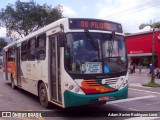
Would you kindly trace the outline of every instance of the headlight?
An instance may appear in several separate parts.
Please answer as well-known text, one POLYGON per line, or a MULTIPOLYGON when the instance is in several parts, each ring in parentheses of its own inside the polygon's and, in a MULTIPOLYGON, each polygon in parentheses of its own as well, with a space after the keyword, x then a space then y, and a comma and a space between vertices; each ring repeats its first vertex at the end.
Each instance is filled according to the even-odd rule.
POLYGON ((126 80, 126 84, 130 83, 128 82, 130 81, 126 80))
POLYGON ((76 89, 75 87, 75 92, 79 92, 80 89, 77 87, 76 89))
POLYGON ((84 93, 78 85, 67 82, 65 82, 64 85, 65 89, 68 90, 72 91, 72 92, 80 94, 84 94, 84 93))
POLYGON ((124 82, 124 78, 122 76, 120 80, 123 82, 124 82))
POLYGON ((65 83, 65 87, 68 87, 69 84, 67 83, 65 83))
POLYGON ((122 83, 122 87, 126 86, 125 85, 125 83, 122 83))
POLYGON ((69 90, 73 90, 74 86, 73 85, 69 85, 69 90))

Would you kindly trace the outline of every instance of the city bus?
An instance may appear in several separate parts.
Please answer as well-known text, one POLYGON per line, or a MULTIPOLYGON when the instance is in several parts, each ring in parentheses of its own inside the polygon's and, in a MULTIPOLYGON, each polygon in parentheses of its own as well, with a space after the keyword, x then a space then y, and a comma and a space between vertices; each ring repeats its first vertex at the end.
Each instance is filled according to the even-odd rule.
POLYGON ((63 108, 86 105, 101 104, 106 104, 106 102, 123 99, 126 99, 128 96, 128 64, 126 51, 126 47, 122 27, 120 23, 113 22, 99 19, 77 18, 62 18, 18 40, 13 42, 5 47, 4 48, 5 53, 4 57, 3 68, 4 78, 10 83, 13 89, 18 88, 22 89, 31 93, 38 96, 41 105, 47 108, 50 104, 54 104, 63 108))

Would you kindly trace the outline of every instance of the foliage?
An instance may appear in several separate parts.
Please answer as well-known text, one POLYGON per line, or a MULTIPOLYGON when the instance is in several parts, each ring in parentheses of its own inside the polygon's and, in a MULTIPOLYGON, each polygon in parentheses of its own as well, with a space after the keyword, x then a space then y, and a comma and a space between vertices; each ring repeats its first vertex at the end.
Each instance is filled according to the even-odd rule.
POLYGON ((151 24, 153 23, 148 24, 150 23, 148 23, 144 24, 144 23, 139 26, 139 29, 143 29, 145 27, 150 26, 151 28, 155 27, 153 28, 158 28, 159 30, 160 26, 160 22, 156 22, 156 23, 151 24))
POLYGON ((17 0, 14 5, 10 4, 7 5, 5 9, 1 9, 0 14, 0 20, 1 20, 3 24, 0 26, 4 25, 7 29, 7 36, 11 36, 12 33, 15 32, 22 36, 21 37, 25 36, 34 31, 35 31, 44 26, 61 18, 62 18, 62 12, 58 7, 52 8, 52 6, 47 6, 49 5, 45 4, 42 6, 41 6, 33 1, 27 2, 22 2, 19 0, 17 0))
POLYGON ((5 40, 2 38, 0 38, 0 51, 4 50, 2 49, 7 45, 7 41, 6 43, 5 40))
POLYGON ((160 26, 160 22, 156 22, 154 25, 156 29, 157 27, 159 30, 160 26))
POLYGON ((143 85, 143 86, 150 87, 160 87, 160 84, 155 83, 151 81, 151 82, 148 83, 143 85))

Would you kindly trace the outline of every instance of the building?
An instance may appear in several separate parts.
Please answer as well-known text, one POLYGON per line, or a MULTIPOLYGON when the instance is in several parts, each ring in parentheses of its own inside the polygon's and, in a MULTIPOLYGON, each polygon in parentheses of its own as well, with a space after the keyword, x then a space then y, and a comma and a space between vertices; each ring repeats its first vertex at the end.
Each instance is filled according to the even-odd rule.
MULTIPOLYGON (((142 65, 148 67, 151 62, 152 56, 152 44, 153 32, 151 31, 147 32, 138 33, 134 34, 126 35, 126 40, 127 52, 129 59, 131 63, 131 64, 142 65)), ((160 30, 156 31, 155 31, 154 37, 155 43, 155 60, 154 58, 155 62, 155 66, 159 68, 160 68, 160 30)))

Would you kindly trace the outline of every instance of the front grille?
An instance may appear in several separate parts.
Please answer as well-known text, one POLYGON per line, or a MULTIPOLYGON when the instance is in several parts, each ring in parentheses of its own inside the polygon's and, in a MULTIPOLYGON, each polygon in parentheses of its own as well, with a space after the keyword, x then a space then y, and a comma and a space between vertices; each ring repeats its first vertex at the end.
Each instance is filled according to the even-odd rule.
POLYGON ((117 80, 118 82, 119 77, 114 78, 102 79, 102 84, 106 84, 111 85, 112 84, 116 84, 117 80))
POLYGON ((99 86, 99 85, 96 80, 86 80, 84 81, 88 84, 86 85, 93 86, 99 86))

